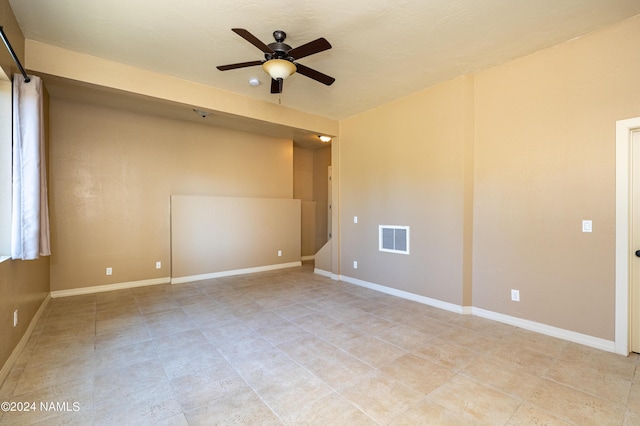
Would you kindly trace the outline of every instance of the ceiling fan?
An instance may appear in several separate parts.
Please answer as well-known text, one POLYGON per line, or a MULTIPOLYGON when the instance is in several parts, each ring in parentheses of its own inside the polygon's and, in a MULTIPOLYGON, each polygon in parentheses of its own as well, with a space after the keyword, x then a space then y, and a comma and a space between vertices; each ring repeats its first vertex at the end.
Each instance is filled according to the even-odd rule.
POLYGON ((265 59, 226 65, 216 67, 221 71, 261 65, 271 78, 271 93, 282 94, 284 78, 285 79, 296 72, 326 85, 334 84, 334 78, 296 62, 301 58, 330 49, 331 45, 326 39, 320 38, 295 48, 284 43, 287 34, 281 30, 273 31, 274 43, 265 44, 245 29, 233 28, 232 31, 239 35, 259 49, 264 53, 265 59))

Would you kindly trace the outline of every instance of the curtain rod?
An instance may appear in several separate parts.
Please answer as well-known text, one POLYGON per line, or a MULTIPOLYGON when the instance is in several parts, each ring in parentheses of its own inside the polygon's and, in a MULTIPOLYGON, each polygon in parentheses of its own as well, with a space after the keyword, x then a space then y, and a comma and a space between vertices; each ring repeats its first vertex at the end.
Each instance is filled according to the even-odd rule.
POLYGON ((0 35, 12 58, 15 63, 18 67, 21 73, 24 77, 25 82, 28 83, 31 81, 15 53, 5 34, 2 26, 0 26, 0 35))

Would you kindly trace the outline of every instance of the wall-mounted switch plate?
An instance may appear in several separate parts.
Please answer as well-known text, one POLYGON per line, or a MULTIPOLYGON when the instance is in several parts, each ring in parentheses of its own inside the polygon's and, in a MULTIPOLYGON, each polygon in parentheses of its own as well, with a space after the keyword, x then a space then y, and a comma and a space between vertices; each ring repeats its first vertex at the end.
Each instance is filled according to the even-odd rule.
POLYGON ((358 217, 356 216, 355 215, 353 220, 355 225, 356 224, 358 223, 358 217))
POLYGON ((156 264, 156 269, 161 269, 162 266, 160 261, 157 261, 156 264))
POLYGON ((280 258, 282 255, 282 251, 280 250, 278 250, 277 254, 280 258))
POLYGON ((511 292, 511 300, 514 301, 520 301, 520 297, 519 290, 512 289, 511 292))
POLYGON ((592 221, 590 220, 583 220, 582 223, 582 232, 592 232, 592 221))
POLYGON ((106 275, 112 275, 112 269, 111 267, 107 267, 106 270, 106 275))
POLYGON ((356 269, 358 268, 358 263, 357 261, 353 261, 353 268, 356 269))

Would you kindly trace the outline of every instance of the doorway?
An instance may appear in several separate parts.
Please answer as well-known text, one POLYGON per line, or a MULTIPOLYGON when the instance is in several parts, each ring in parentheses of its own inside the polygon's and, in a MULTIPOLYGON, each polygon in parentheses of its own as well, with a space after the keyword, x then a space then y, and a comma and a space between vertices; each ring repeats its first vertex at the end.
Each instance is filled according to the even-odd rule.
POLYGON ((633 246, 639 243, 633 242, 634 226, 640 233, 640 212, 638 207, 633 211, 634 198, 632 193, 637 192, 640 196, 640 185, 633 182, 634 176, 640 179, 640 167, 636 165, 636 171, 633 170, 634 152, 640 160, 640 117, 616 121, 616 223, 615 246, 615 331, 614 352, 626 356, 632 351, 630 343, 632 332, 635 340, 639 333, 640 325, 638 321, 640 314, 640 304, 637 300, 640 295, 640 286, 634 286, 633 274, 637 272, 632 267, 640 271, 640 258, 635 256, 635 252, 640 246, 633 246), (633 291, 637 302, 631 303, 634 299, 633 291))
POLYGON ((631 244, 630 263, 629 308, 629 350, 632 352, 640 353, 640 130, 636 129, 631 132, 631 154, 632 158, 631 165, 631 194, 630 235, 631 244))

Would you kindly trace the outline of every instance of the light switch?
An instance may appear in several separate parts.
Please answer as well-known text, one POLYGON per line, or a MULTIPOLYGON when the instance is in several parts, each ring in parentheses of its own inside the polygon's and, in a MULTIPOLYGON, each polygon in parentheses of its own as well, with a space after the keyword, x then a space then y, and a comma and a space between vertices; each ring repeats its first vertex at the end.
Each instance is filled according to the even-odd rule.
POLYGON ((590 220, 583 220, 582 223, 582 232, 592 232, 592 221, 590 220))
POLYGON ((358 217, 356 216, 355 215, 353 220, 355 225, 356 224, 358 223, 358 217))

